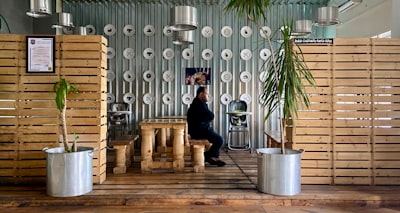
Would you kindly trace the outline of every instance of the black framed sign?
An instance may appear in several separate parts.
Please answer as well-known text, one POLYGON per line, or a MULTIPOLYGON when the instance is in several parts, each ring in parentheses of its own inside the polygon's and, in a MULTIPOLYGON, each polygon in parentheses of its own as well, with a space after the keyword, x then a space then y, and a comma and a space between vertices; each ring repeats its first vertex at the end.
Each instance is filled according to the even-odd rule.
POLYGON ((55 36, 27 36, 26 39, 26 73, 55 73, 55 36))

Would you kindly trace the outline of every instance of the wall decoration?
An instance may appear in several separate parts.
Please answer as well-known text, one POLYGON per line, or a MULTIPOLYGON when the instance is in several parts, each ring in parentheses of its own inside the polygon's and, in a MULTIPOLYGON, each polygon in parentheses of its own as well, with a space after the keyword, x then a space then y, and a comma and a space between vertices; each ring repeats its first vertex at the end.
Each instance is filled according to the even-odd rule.
POLYGON ((265 48, 261 50, 260 53, 260 58, 263 60, 267 60, 271 55, 271 51, 269 49, 265 48))
POLYGON ((148 104, 148 105, 153 103, 154 101, 154 96, 152 94, 148 93, 144 94, 143 98, 143 102, 146 104, 148 104))
POLYGON ((211 60, 213 56, 213 51, 210 49, 204 49, 202 52, 202 58, 205 60, 211 60))
POLYGON ((86 25, 87 33, 89 35, 95 35, 96 34, 96 30, 94 26, 92 25, 86 25))
POLYGON ((26 73, 55 73, 55 36, 27 36, 26 39, 26 73))
POLYGON ((233 54, 232 55, 232 51, 229 49, 224 49, 221 53, 221 57, 222 59, 227 61, 231 59, 233 54))
POLYGON ((114 94, 110 93, 107 93, 107 103, 114 103, 115 102, 115 98, 114 94))
POLYGON ((166 93, 168 94, 164 94, 162 98, 163 103, 166 105, 172 104, 174 100, 174 96, 170 93, 166 93))
POLYGON ((153 25, 146 25, 143 30, 144 34, 147 36, 153 36, 155 33, 155 29, 153 25))
POLYGON ((168 70, 163 73, 163 77, 164 81, 169 82, 173 80, 175 76, 174 74, 175 73, 170 70, 168 70))
POLYGON ((187 48, 182 51, 182 56, 185 60, 189 60, 193 58, 193 50, 191 48, 187 48))
POLYGON ((109 36, 113 36, 116 32, 116 30, 115 26, 111 24, 106 24, 108 25, 105 25, 104 29, 104 33, 109 36))
POLYGON ((127 72, 126 70, 123 74, 123 79, 128 82, 132 82, 135 78, 135 73, 132 72, 134 71, 129 70, 127 72))
POLYGON ((232 96, 228 94, 223 94, 222 96, 221 94, 220 100, 223 105, 228 105, 232 100, 232 96))
POLYGON ((150 82, 154 80, 155 76, 154 72, 150 70, 148 70, 143 73, 143 78, 146 82, 150 82))
POLYGON ((174 58, 174 50, 171 48, 166 48, 163 52, 163 57, 168 60, 170 60, 174 58))
POLYGON ((73 29, 75 28, 71 27, 63 27, 62 29, 63 33, 69 35, 73 34, 73 29))
POLYGON ((110 47, 107 47, 107 58, 110 59, 114 58, 116 53, 115 52, 114 48, 110 47))
POLYGON ((251 103, 251 96, 249 94, 245 93, 246 94, 242 94, 239 99, 246 102, 248 105, 251 103))
POLYGON ((187 105, 191 104, 193 100, 193 96, 191 94, 187 93, 185 94, 183 94, 182 97, 182 102, 187 105))
POLYGON ((211 83, 211 68, 186 68, 186 72, 185 76, 186 76, 185 80, 185 84, 188 85, 210 85, 211 83))
POLYGON ((173 35, 173 30, 169 27, 171 26, 166 25, 168 26, 166 26, 163 28, 163 32, 165 36, 169 37, 173 35))
POLYGON ((232 75, 229 71, 225 71, 221 73, 221 80, 226 83, 230 82, 232 79, 232 75))
POLYGON ((134 103, 136 98, 135 98, 134 94, 130 93, 125 93, 123 96, 123 101, 128 104, 130 104, 134 103))
POLYGON ((146 59, 150 59, 154 58, 154 50, 151 48, 146 48, 143 53, 144 58, 146 59))
POLYGON ((240 33, 241 31, 241 35, 245 38, 247 38, 251 36, 252 34, 252 29, 248 26, 244 26, 243 28, 242 26, 240 33))
POLYGON ((268 36, 271 36, 272 31, 271 30, 268 26, 263 26, 260 30, 260 35, 264 38, 266 38, 265 32, 267 32, 268 36))
POLYGON ((209 26, 204 26, 206 27, 203 27, 201 32, 202 32, 203 37, 208 38, 212 37, 213 33, 213 29, 209 26))
POLYGON ((115 72, 111 70, 108 70, 107 73, 107 80, 111 82, 112 81, 115 79, 115 72))
POLYGON ((243 49, 240 54, 240 55, 243 60, 247 60, 246 61, 251 59, 252 55, 252 54, 251 50, 247 49, 243 49))
POLYGON ((231 37, 232 33, 232 28, 229 26, 225 26, 223 27, 222 27, 221 31, 221 35, 224 37, 231 37))
POLYGON ((126 48, 125 50, 124 48, 123 55, 124 57, 129 60, 130 59, 134 58, 135 57, 135 53, 133 49, 131 48, 126 48))
POLYGON ((250 82, 251 78, 251 73, 247 71, 242 71, 244 72, 241 72, 240 76, 240 80, 245 83, 250 82))
POLYGON ((124 34, 127 36, 133 36, 135 33, 135 29, 133 25, 125 25, 123 29, 124 34))

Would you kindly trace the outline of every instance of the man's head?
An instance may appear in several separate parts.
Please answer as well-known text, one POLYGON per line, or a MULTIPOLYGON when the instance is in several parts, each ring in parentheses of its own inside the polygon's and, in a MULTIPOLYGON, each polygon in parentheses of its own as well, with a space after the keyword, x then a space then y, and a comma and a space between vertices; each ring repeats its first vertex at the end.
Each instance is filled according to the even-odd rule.
POLYGON ((196 95, 198 98, 204 102, 208 102, 209 96, 208 88, 206 87, 200 86, 197 90, 196 95))

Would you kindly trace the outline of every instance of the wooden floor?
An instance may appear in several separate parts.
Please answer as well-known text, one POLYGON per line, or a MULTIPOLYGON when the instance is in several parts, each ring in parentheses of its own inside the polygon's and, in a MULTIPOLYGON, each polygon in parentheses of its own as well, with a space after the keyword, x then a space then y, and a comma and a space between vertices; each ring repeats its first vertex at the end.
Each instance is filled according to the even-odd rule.
POLYGON ((262 193, 257 190, 257 155, 246 151, 231 151, 221 154, 221 158, 228 164, 224 167, 206 165, 206 173, 192 173, 188 163, 184 173, 173 173, 168 170, 157 170, 150 174, 140 174, 139 160, 136 156, 133 167, 128 169, 127 174, 112 175, 113 156, 111 151, 109 157, 107 179, 102 185, 94 185, 93 191, 83 196, 66 198, 58 198, 46 196, 45 185, 27 186, 0 186, 0 206, 1 212, 75 212, 182 212, 316 212, 380 212, 384 213, 395 212, 400 212, 400 186, 337 186, 315 185, 303 185, 301 194, 293 196, 276 196, 262 193))

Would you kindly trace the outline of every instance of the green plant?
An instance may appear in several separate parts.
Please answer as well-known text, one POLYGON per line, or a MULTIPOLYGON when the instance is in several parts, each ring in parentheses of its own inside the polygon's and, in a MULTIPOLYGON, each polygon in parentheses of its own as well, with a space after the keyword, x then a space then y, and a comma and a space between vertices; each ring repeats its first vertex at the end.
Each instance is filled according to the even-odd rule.
MULTIPOLYGON (((303 80, 305 79, 312 87, 314 84, 314 79, 311 72, 306 65, 300 47, 291 40, 292 34, 291 29, 293 29, 293 20, 289 23, 283 19, 283 26, 280 30, 281 39, 278 48, 274 50, 269 34, 264 31, 265 37, 269 47, 273 53, 269 59, 262 67, 266 74, 263 89, 260 96, 260 102, 267 110, 265 117, 267 120, 274 111, 278 112, 280 120, 281 134, 280 138, 281 142, 281 153, 285 154, 286 131, 287 123, 291 118, 295 126, 294 122, 301 104, 308 108, 310 104, 303 80), (297 45, 295 49, 293 45, 297 45)), ((253 23, 258 29, 262 29, 260 25, 260 21, 266 21, 266 12, 270 7, 270 1, 266 0, 230 0, 228 4, 225 8, 225 12, 235 12, 239 18, 244 18, 253 23)))
POLYGON ((55 100, 57 108, 60 112, 60 118, 62 129, 62 141, 64 146, 64 150, 67 152, 76 152, 77 150, 76 142, 79 137, 75 133, 73 143, 71 148, 69 147, 69 143, 67 137, 67 133, 66 114, 67 104, 66 106, 67 100, 67 95, 72 92, 77 93, 79 92, 75 84, 72 84, 64 78, 60 76, 60 80, 54 84, 53 88, 53 92, 57 93, 56 94, 55 100))

